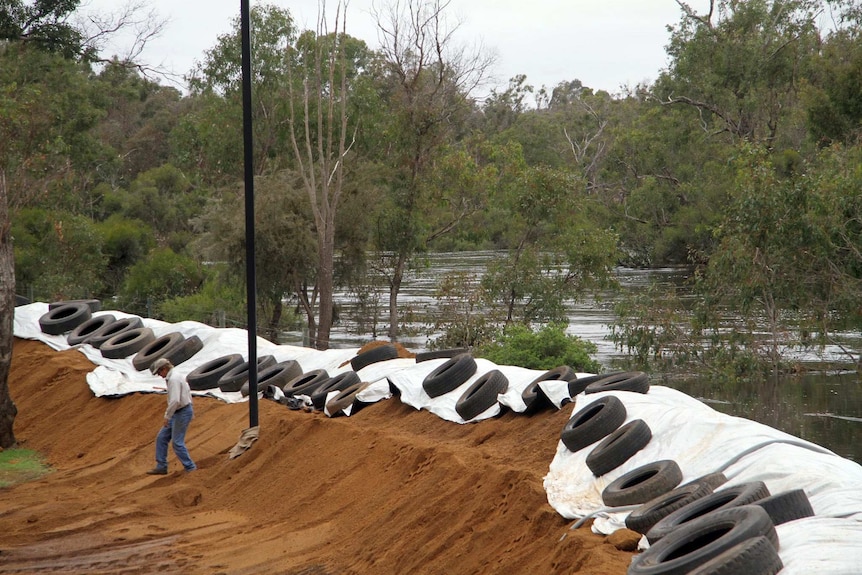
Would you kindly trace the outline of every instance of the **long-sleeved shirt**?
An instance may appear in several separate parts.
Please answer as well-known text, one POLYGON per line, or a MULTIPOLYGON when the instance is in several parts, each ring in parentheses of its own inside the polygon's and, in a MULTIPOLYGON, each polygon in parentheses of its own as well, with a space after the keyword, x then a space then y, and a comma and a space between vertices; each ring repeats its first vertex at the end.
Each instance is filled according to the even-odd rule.
POLYGON ((166 420, 170 419, 176 411, 192 403, 192 398, 189 385, 184 378, 173 376, 174 370, 172 370, 166 375, 167 397, 167 408, 164 416, 166 420))

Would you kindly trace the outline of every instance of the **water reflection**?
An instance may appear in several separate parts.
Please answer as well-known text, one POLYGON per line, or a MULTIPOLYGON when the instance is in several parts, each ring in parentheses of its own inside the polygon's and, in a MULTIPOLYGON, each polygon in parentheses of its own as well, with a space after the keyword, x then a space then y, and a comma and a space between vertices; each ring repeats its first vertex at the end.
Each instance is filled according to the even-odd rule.
MULTIPOLYGON (((826 447, 840 455, 862 463, 862 442, 860 436, 862 425, 862 386, 857 375, 853 374, 813 374, 775 378, 754 384, 720 384, 705 378, 668 379, 659 374, 652 374, 653 384, 673 387, 703 401, 718 411, 754 420, 826 447)), ((438 282, 447 273, 459 270, 480 276, 495 253, 486 251, 433 254, 428 256, 428 266, 406 278, 398 301, 401 308, 419 313, 435 309, 434 291, 438 282)), ((569 323, 568 332, 595 343, 598 348, 597 358, 607 370, 623 355, 608 338, 613 320, 613 294, 606 293, 597 298, 570 304, 568 309, 569 323)), ((343 292, 336 294, 342 320, 332 331, 331 347, 359 347, 373 338, 367 326, 374 325, 374 318, 363 317, 361 322, 351 321, 358 309, 350 294, 343 292), (356 332, 360 322, 364 326, 361 334, 356 332)), ((623 290, 642 290, 654 284, 674 286, 685 296, 685 283, 689 270, 682 268, 665 268, 646 270, 619 268, 616 273, 623 290)), ((425 349, 428 337, 424 332, 424 325, 408 323, 405 327, 415 333, 400 340, 404 345, 417 351, 425 349)), ((302 344, 302 332, 284 333, 283 343, 302 344)), ((378 323, 376 333, 385 334, 386 326, 378 323)), ((382 306, 386 301, 385 294, 381 294, 382 306)))
POLYGON ((862 418, 858 417, 862 411, 862 386, 857 375, 853 373, 836 375, 814 374, 767 379, 756 384, 721 384, 693 377, 664 383, 705 402, 717 411, 754 420, 826 447, 840 455, 858 462, 862 461, 862 447, 859 443, 862 418))

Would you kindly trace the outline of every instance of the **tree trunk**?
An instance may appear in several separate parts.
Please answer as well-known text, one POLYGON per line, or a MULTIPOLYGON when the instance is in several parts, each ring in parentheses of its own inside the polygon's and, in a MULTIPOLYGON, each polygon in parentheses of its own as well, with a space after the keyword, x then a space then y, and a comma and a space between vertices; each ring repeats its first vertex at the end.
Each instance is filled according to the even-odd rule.
POLYGON ((403 279, 404 271, 407 261, 407 254, 399 254, 398 260, 394 269, 392 279, 390 283, 389 302, 389 338, 391 342, 397 341, 399 330, 399 322, 397 300, 400 289, 403 279))
MULTIPOLYGON (((318 285, 319 291, 319 309, 318 336, 314 344, 315 349, 328 350, 333 318, 333 297, 334 283, 333 279, 334 239, 334 234, 325 232, 319 251, 318 285)), ((326 229, 330 230, 334 228, 334 223, 330 222, 326 229)))
POLYGON ((317 338, 317 325, 314 310, 314 296, 309 300, 305 285, 298 281, 296 283, 295 292, 306 316, 307 320, 308 337, 311 345, 314 346, 317 338))
POLYGON ((9 394, 8 378, 12 355, 13 344, 14 298, 15 287, 14 266, 11 231, 4 174, 0 171, 0 448, 8 448, 16 445, 13 427, 17 409, 9 394))
POLYGON ((283 303, 280 297, 275 302, 271 317, 270 319, 268 332, 271 340, 275 343, 278 343, 279 331, 279 326, 283 312, 283 303))

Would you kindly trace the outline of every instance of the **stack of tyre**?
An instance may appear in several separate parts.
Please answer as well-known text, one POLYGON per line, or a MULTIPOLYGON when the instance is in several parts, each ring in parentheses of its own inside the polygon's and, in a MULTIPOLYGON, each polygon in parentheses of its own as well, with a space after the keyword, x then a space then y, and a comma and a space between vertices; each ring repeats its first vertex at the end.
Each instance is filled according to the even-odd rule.
POLYGON ((783 568, 775 525, 815 515, 804 490, 798 489, 772 495, 762 481, 753 481, 722 487, 727 480, 721 472, 713 473, 679 486, 683 474, 674 460, 663 460, 644 465, 625 474, 608 485, 602 493, 603 502, 612 507, 637 506, 626 518, 626 527, 645 535, 651 547, 634 559, 628 571, 629 575, 657 575, 680 574, 717 575, 721 574, 774 575, 783 568))
MULTIPOLYGON (((568 420, 561 433, 561 441, 570 452, 577 452, 598 442, 586 456, 586 464, 595 476, 601 476, 623 465, 628 459, 647 445, 653 436, 648 425, 642 419, 635 419, 624 424, 627 414, 624 404, 616 395, 605 395, 583 407, 568 420)), ((608 391, 624 391, 647 394, 649 387, 648 376, 642 372, 621 372, 602 376, 590 376, 569 382, 569 392, 572 397, 582 392, 587 395, 608 391)))
POLYGON ((368 383, 362 381, 356 372, 372 364, 398 357, 398 351, 394 345, 388 344, 375 347, 358 354, 350 360, 351 370, 332 375, 324 369, 315 369, 305 372, 297 364, 295 369, 277 376, 274 381, 270 381, 275 366, 268 368, 260 374, 260 386, 277 385, 283 396, 281 401, 290 407, 297 409, 302 406, 314 411, 325 411, 330 415, 337 415, 344 412, 350 406, 363 405, 356 399, 360 392, 368 387, 368 383))
POLYGON ((157 338, 151 329, 144 326, 140 317, 132 316, 119 319, 111 313, 92 315, 102 309, 99 300, 70 300, 49 304, 49 311, 39 318, 40 330, 51 335, 67 334, 67 343, 72 346, 89 345, 99 350, 102 356, 109 359, 121 359, 132 357, 132 366, 139 371, 145 371, 157 359, 166 358, 175 366, 187 361, 204 347, 198 336, 185 337, 180 332, 172 332, 157 338))
MULTIPOLYGON (((814 515, 804 490, 793 490, 772 496, 763 482, 757 481, 722 487, 728 479, 718 471, 681 485, 683 473, 674 460, 661 460, 641 466, 622 475, 607 485, 602 494, 603 503, 613 510, 633 509, 626 519, 626 527, 645 536, 651 546, 633 560, 628 575, 732 575, 775 575, 783 565, 778 555, 779 542, 774 526, 789 521, 814 515)), ((587 404, 570 418, 561 433, 561 441, 572 453, 593 446, 585 462, 596 477, 622 466, 633 454, 645 447, 652 437, 647 423, 637 419, 625 423, 627 414, 620 394, 604 396, 587 404)), ((613 390, 646 393, 648 388, 647 376, 640 372, 629 372, 591 379, 584 388, 584 394, 613 390)))
MULTIPOLYGON (((508 379, 501 371, 494 369, 482 375, 463 392, 456 401, 455 410, 464 421, 470 421, 483 413, 498 403, 498 395, 506 392, 509 384, 508 379)), ((423 389, 429 397, 435 398, 454 391, 469 380, 477 371, 476 361, 470 353, 459 350, 449 350, 449 354, 455 353, 425 377, 422 384, 423 389)), ((416 362, 446 357, 446 351, 417 355, 416 362)))

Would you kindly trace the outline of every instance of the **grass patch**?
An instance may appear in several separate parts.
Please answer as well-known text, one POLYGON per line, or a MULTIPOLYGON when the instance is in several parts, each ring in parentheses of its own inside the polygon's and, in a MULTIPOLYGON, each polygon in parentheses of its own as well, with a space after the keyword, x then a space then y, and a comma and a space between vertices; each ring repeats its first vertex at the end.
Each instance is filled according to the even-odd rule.
POLYGON ((50 472, 51 468, 44 461, 40 453, 29 449, 9 449, 0 451, 0 489, 19 483, 36 479, 50 472))

